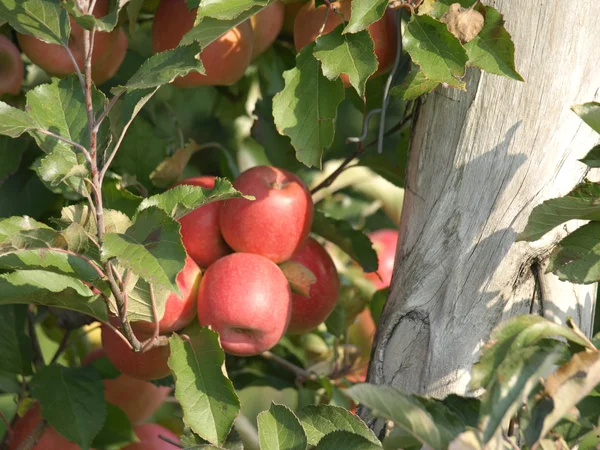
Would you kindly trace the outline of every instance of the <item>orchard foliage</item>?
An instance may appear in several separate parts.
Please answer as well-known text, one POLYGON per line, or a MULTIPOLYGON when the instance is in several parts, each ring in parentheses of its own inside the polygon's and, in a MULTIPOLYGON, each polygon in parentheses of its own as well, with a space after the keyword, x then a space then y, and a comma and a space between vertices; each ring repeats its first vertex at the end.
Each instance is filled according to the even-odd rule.
MULTIPOLYGON (((598 339, 589 342, 579 331, 529 317, 515 319, 497 329, 473 372, 473 389, 485 392, 478 398, 429 399, 363 383, 371 341, 390 283, 393 249, 378 243, 373 231, 397 228, 411 119, 420 97, 441 86, 465 89, 468 67, 519 80, 513 44, 498 10, 474 0, 352 0, 281 4, 270 0, 162 0, 163 7, 180 2, 190 20, 157 25, 160 7, 155 0, 0 0, 0 312, 0 411, 9 430, 3 438, 6 448, 158 449, 175 448, 279 449, 480 448, 520 443, 532 447, 579 443, 581 448, 593 448, 598 438, 598 339), (214 322, 201 326, 216 310, 189 314, 214 283, 214 305, 221 297, 210 268, 219 261, 258 259, 280 278, 276 298, 282 311, 266 306, 255 329, 279 321, 282 325, 264 350, 224 353, 225 332, 214 322), (238 257, 239 211, 226 220, 223 205, 260 205, 263 193, 235 182, 253 166, 280 168, 295 179, 308 199, 270 222, 286 231, 299 230, 283 261, 272 261, 251 245, 273 234, 262 224, 243 249, 260 255, 238 257), (313 285, 328 302, 319 323, 301 323, 294 333, 282 335, 294 312, 289 303, 310 296, 313 285), (359 404, 394 424, 388 436, 378 436, 351 411, 359 404), (309 232, 327 267, 319 267, 299 254, 309 232), (316 32, 301 49, 290 27, 294 12, 301 16, 294 29, 310 24, 316 32), (155 46, 164 25, 182 34, 172 46, 155 46), (91 356, 92 337, 101 323, 105 356, 91 356), (267 8, 277 9, 281 35, 268 29, 267 8), (155 412, 167 391, 175 396, 155 412), (302 208, 299 228, 290 223, 302 208), (258 35, 269 41, 256 51, 258 35), (153 414, 155 424, 139 424, 153 414), (207 222, 195 230, 192 219, 207 222), (309 23, 318 8, 320 21, 309 23), (387 32, 376 30, 385 19, 387 32), (230 231, 220 234, 225 219, 230 231)), ((576 218, 597 220, 595 185, 585 184, 565 201, 583 205, 576 218)), ((566 238, 554 266, 568 268, 574 255, 597 272, 594 248, 581 257, 566 238)), ((251 316, 256 295, 239 285, 234 293, 236 320, 251 316)), ((598 126, 597 104, 579 108, 590 125, 598 126)), ((250 271, 238 266, 224 274, 241 280, 250 271)), ((524 237, 535 238, 548 231, 532 224, 524 237)), ((251 330, 243 323, 227 331, 248 337, 251 330)), ((579 282, 599 280, 573 268, 579 282)), ((594 149, 585 162, 594 167, 598 152, 594 149)), ((269 287, 269 279, 257 279, 254 288, 269 287)), ((253 214, 263 220, 277 206, 253 214)), ((594 221, 580 232, 593 234, 594 221)), ((289 180, 273 189, 283 191, 289 180)))

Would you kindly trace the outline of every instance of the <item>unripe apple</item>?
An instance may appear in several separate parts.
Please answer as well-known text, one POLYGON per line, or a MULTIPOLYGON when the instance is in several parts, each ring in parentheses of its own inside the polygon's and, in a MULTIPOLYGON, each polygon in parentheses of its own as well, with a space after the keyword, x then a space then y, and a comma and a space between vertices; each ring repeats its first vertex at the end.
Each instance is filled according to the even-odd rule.
MULTIPOLYGON (((145 352, 135 352, 129 348, 120 336, 107 325, 103 323, 102 328, 102 343, 107 357, 114 366, 122 373, 137 379, 148 381, 165 377, 171 373, 167 363, 170 353, 169 346, 159 346, 145 352)), ((150 338, 150 335, 144 335, 140 333, 135 333, 137 338, 142 341, 150 338)))
MULTIPOLYGON (((17 419, 12 429, 13 433, 12 438, 8 444, 8 450, 17 450, 26 438, 30 436, 38 424, 42 419, 40 406, 37 404, 29 409, 23 417, 17 419)), ((68 440, 51 427, 48 427, 44 432, 38 443, 30 448, 33 450, 81 450, 78 445, 68 440)))
POLYGON ((310 286, 308 297, 292 293, 292 310, 291 317, 287 332, 293 334, 299 334, 307 332, 315 328, 326 320, 335 307, 340 292, 340 280, 333 261, 325 249, 314 239, 309 237, 301 248, 292 256, 291 260, 300 263, 310 270, 316 276, 316 282, 310 286))
POLYGON ((242 356, 256 355, 273 347, 281 338, 285 332, 290 319, 291 307, 291 293, 288 281, 279 267, 271 261, 259 255, 244 253, 234 253, 220 259, 208 268, 201 282, 198 297, 198 316, 200 324, 211 327, 220 334, 221 345, 227 353, 242 356))
POLYGON ((288 171, 270 166, 256 166, 240 174, 232 185, 243 194, 255 196, 255 200, 239 199, 226 200, 221 210, 220 219, 221 231, 226 242, 237 252, 252 253, 261 255, 277 263, 288 260, 306 240, 312 223, 313 213, 313 202, 308 188, 300 178, 288 171))
MULTIPOLYGON (((122 409, 128 417, 132 424, 136 424, 142 422, 152 415, 160 406, 169 394, 171 388, 156 386, 150 382, 139 380, 123 374, 116 378, 103 380, 105 389, 104 393, 106 401, 122 409)), ((84 365, 89 364, 105 355, 105 349, 97 349, 87 355, 84 361, 84 365)))
POLYGON ((349 343, 358 347, 360 353, 357 362, 355 370, 347 378, 353 382, 364 382, 367 376, 368 364, 372 348, 376 328, 369 309, 365 308, 357 317, 356 320, 348 329, 349 343))
POLYGON ((256 58, 271 46, 279 34, 283 25, 285 6, 280 2, 275 2, 264 8, 258 13, 251 17, 251 23, 254 35, 254 40, 252 58, 256 58))
POLYGON ((180 443, 179 438, 170 430, 160 425, 152 423, 139 425, 133 429, 140 442, 130 444, 122 449, 125 450, 170 450, 177 449, 172 444, 160 438, 162 436, 176 443, 180 443))
MULTIPOLYGON (((125 34, 121 27, 118 27, 111 32, 95 32, 94 39, 94 46, 92 54, 92 78, 95 84, 99 85, 111 78, 117 71, 125 57, 128 42, 125 34)), ((65 48, 57 44, 46 43, 32 36, 16 33, 22 50, 30 59, 33 63, 39 66, 52 76, 62 77, 75 72, 74 65, 65 48)), ((84 29, 71 18, 71 33, 68 45, 80 70, 84 70, 85 53, 84 44, 84 29)), ((93 11, 94 17, 103 17, 109 12, 110 0, 98 0, 93 11)))
POLYGON ((381 229, 368 234, 377 253, 378 259, 378 268, 377 272, 367 273, 366 276, 375 286, 377 290, 379 290, 390 286, 394 266, 398 236, 397 230, 391 229, 381 229))
MULTIPOLYGON (((351 0, 343 0, 333 3, 339 9, 339 15, 331 11, 327 14, 328 5, 321 5, 315 8, 315 1, 311 0, 298 12, 294 24, 294 41, 297 51, 300 51, 303 47, 316 40, 327 16, 327 21, 323 30, 322 35, 327 34, 345 21, 349 21, 351 14, 351 0)), ((382 18, 367 27, 374 44, 374 52, 378 62, 378 68, 372 76, 376 76, 389 70, 394 61, 397 47, 397 27, 394 11, 387 9, 382 18)), ((349 78, 345 73, 340 76, 346 88, 350 86, 349 78)))
MULTIPOLYGON (((251 25, 248 21, 244 21, 224 34, 201 51, 200 57, 206 73, 205 75, 195 72, 174 80, 173 84, 180 87, 190 87, 204 85, 231 85, 241 79, 250 63, 253 49, 253 34, 251 25)), ((190 11, 187 7, 185 0, 161 0, 155 14, 152 30, 152 48, 155 53, 165 51, 177 47, 183 36, 193 28, 197 10, 190 11)))
MULTIPOLYGON (((176 282, 182 296, 181 298, 175 293, 171 291, 166 300, 163 318, 159 322, 159 333, 164 334, 179 330, 187 325, 193 320, 196 315, 196 300, 199 283, 202 275, 200 269, 193 259, 188 256, 185 261, 185 265, 181 272, 176 276, 176 282)), ((155 329, 155 323, 146 321, 137 321, 132 323, 132 328, 137 332, 144 334, 152 334, 155 329)))
POLYGON ((7 94, 17 95, 20 91, 20 89, 24 76, 24 66, 22 61, 20 52, 16 45, 8 38, 0 33, 0 96, 7 94))
MULTIPOLYGON (((202 268, 206 268, 220 258, 230 253, 231 250, 225 241, 221 233, 219 222, 220 210, 223 204, 221 200, 203 206, 191 212, 180 219, 182 240, 185 248, 189 256, 202 268)), ((210 189, 214 188, 215 178, 209 175, 185 179, 176 185, 192 185, 210 189)))

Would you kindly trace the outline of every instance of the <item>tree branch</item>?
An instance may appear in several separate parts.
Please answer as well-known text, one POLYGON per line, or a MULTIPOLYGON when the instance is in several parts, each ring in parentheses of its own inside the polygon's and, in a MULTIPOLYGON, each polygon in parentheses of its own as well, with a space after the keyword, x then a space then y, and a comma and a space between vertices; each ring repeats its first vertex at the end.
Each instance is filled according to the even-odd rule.
POLYGON ((36 426, 32 433, 17 447, 17 450, 30 450, 34 448, 38 443, 41 438, 48 427, 48 422, 45 420, 41 420, 36 426))
POLYGON ((298 378, 309 380, 315 380, 318 378, 315 374, 308 371, 290 362, 283 358, 276 355, 270 351, 266 351, 260 354, 262 357, 279 365, 294 373, 298 378))
POLYGON ((36 129, 39 133, 50 136, 58 140, 66 143, 80 150, 84 155, 87 161, 91 164, 91 156, 87 149, 84 146, 69 139, 49 131, 44 129, 36 129))

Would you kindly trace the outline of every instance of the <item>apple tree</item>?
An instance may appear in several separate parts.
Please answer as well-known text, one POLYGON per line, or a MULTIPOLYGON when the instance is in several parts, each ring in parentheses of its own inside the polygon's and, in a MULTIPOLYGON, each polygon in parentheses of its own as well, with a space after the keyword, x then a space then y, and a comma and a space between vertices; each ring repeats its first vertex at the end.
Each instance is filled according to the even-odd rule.
POLYGON ((592 325, 598 269, 598 183, 585 178, 598 163, 599 104, 592 102, 597 91, 599 48, 588 35, 599 32, 600 7, 591 0, 549 8, 508 0, 485 3, 465 0, 0 0, 0 450, 310 449, 596 448, 599 443, 600 340, 592 325))

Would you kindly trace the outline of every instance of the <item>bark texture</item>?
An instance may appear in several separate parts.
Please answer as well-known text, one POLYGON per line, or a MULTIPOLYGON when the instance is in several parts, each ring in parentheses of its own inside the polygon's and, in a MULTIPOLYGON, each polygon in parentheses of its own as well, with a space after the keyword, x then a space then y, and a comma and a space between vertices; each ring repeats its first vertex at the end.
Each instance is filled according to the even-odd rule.
POLYGON ((600 77, 600 2, 596 0, 573 2, 524 2, 520 0, 494 0, 486 2, 502 12, 517 47, 517 68, 527 82, 522 83, 472 70, 467 73, 467 92, 441 89, 428 96, 420 108, 412 140, 396 264, 389 298, 378 329, 369 372, 369 382, 391 385, 404 391, 442 397, 449 393, 467 394, 471 367, 494 326, 508 317, 533 311, 560 321, 572 315, 585 333, 591 332, 596 287, 567 284, 544 272, 545 259, 565 231, 581 224, 570 223, 534 243, 515 243, 516 234, 522 231, 533 207, 546 199, 567 194, 586 174, 586 166, 577 161, 599 141, 598 136, 569 109, 572 105, 599 99, 600 77), (545 293, 540 303, 539 285, 545 293))

